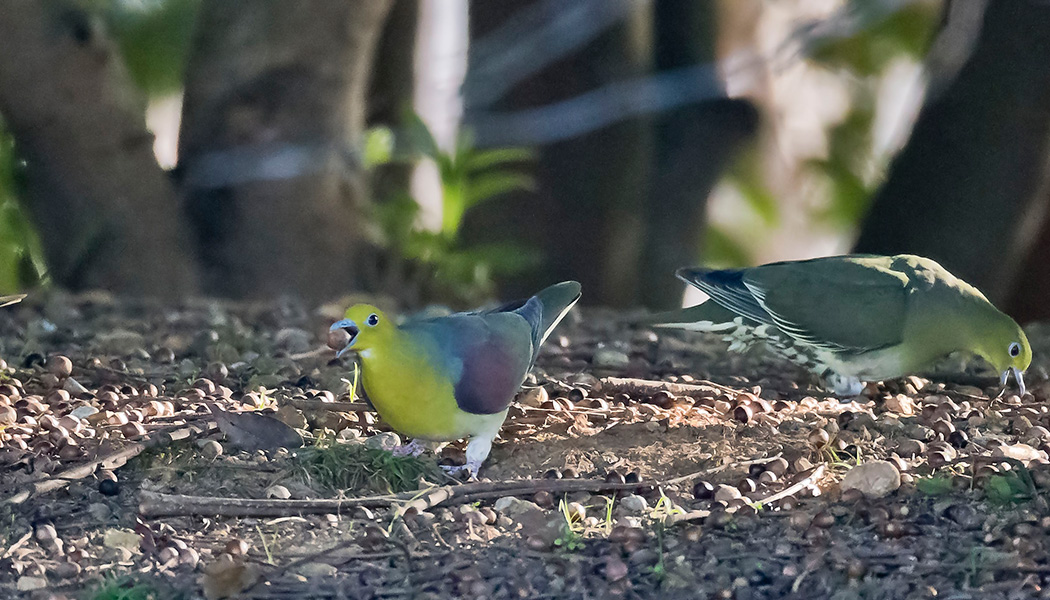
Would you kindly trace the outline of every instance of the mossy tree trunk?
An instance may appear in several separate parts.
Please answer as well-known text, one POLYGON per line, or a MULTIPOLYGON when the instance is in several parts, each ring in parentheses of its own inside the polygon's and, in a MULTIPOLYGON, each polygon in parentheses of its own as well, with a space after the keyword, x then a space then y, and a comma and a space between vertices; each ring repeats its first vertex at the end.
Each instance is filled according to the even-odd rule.
POLYGON ((104 288, 117 293, 171 297, 191 293, 196 290, 193 262, 181 224, 176 195, 165 172, 157 165, 152 149, 153 136, 145 129, 143 107, 115 49, 77 3, 60 0, 4 2, 0 7, 0 37, 4 45, 0 57, 0 112, 15 138, 20 153, 26 162, 24 200, 39 232, 52 280, 70 289, 104 288))
MULTIPOLYGON (((645 305, 654 308, 677 305, 683 286, 673 277, 674 268, 695 263, 708 195, 740 141, 751 136, 758 117, 749 102, 725 99, 714 64, 716 2, 566 3, 553 19, 577 20, 581 7, 590 4, 592 21, 604 20, 605 25, 541 69, 534 68, 499 99, 492 103, 490 79, 499 87, 499 76, 485 68, 501 63, 520 69, 520 62, 551 53, 539 35, 533 52, 519 40, 528 37, 522 31, 531 20, 549 14, 537 9, 543 3, 528 0, 471 4, 470 24, 472 40, 484 39, 482 52, 472 45, 466 90, 466 124, 478 123, 497 131, 496 138, 513 145, 516 130, 526 137, 540 137, 521 124, 544 109, 559 110, 565 125, 576 127, 582 118, 602 122, 572 136, 559 136, 549 123, 534 117, 536 128, 549 131, 553 139, 540 142, 536 167, 537 190, 484 204, 467 218, 467 238, 480 243, 510 240, 539 248, 545 258, 543 269, 529 276, 507 278, 504 289, 522 295, 558 279, 578 279, 584 285, 586 302, 616 307, 645 305), (520 46, 494 58, 498 37, 520 46), (501 120, 518 124, 500 131, 501 120)), ((482 130, 477 132, 482 141, 494 132, 482 130)), ((574 28, 586 29, 591 23, 577 21, 574 28)))
MULTIPOLYGON (((575 279, 582 283, 588 302, 622 306, 633 303, 637 297, 637 271, 644 233, 644 202, 648 184, 651 129, 647 118, 635 118, 539 148, 535 168, 538 191, 514 194, 477 207, 465 220, 465 239, 474 242, 500 242, 510 240, 538 249, 545 259, 542 270, 500 282, 506 295, 527 295, 556 280, 575 279)), ((610 82, 642 76, 651 69, 649 13, 642 2, 641 7, 579 49, 520 82, 501 99, 484 108, 489 111, 510 111, 541 106, 575 96, 610 82)), ((472 2, 470 10, 471 40, 485 36, 515 19, 515 12, 535 6, 535 0, 515 0, 503 2, 472 2)), ((471 117, 472 101, 469 87, 466 99, 468 124, 471 117)))
POLYGON ((233 297, 267 297, 288 292, 317 300, 354 287, 365 287, 360 266, 372 259, 366 226, 366 185, 359 154, 373 53, 391 2, 387 0, 304 0, 292 3, 275 0, 203 0, 198 29, 188 66, 179 153, 179 177, 198 242, 206 292, 233 297))
POLYGON ((994 302, 1002 304, 1016 285, 1027 285, 1017 279, 1024 256, 1032 247, 1047 204, 1046 185, 1050 152, 1050 34, 1050 3, 1022 0, 996 0, 987 4, 983 26, 971 57, 948 86, 923 107, 907 144, 892 163, 886 181, 877 193, 855 247, 856 251, 884 254, 906 252, 929 256, 982 290, 994 302))
MULTIPOLYGON (((741 144, 756 133, 759 114, 748 100, 721 98, 677 107, 659 114, 655 120, 655 148, 652 182, 644 213, 646 217, 646 233, 641 263, 638 272, 640 286, 638 300, 647 307, 663 309, 675 308, 681 305, 682 283, 673 276, 677 268, 692 265, 698 261, 702 233, 706 220, 707 199, 741 144)), ((707 75, 712 89, 722 88, 714 67, 718 17, 718 2, 711 0, 697 0, 689 2, 654 2, 655 28, 655 66, 659 73, 707 64, 712 66, 707 75)))

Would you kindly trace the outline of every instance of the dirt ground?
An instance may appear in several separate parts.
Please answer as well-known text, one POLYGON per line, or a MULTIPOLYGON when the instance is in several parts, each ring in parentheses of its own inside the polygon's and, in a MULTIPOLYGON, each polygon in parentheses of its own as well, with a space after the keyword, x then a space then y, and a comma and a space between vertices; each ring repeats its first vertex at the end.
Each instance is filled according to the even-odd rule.
POLYGON ((996 380, 957 359, 944 363, 950 375, 882 382, 846 404, 827 396, 809 375, 760 352, 732 356, 718 337, 635 328, 627 315, 588 309, 574 311, 548 342, 477 482, 463 485, 442 475, 434 464, 462 462, 462 442, 419 461, 397 461, 381 450, 397 442, 361 399, 347 394, 354 367, 325 346, 328 325, 340 315, 337 305, 310 312, 295 304, 241 305, 202 301, 177 307, 115 301, 103 295, 53 295, 0 310, 0 354, 7 362, 0 389, 0 597, 121 599, 156 598, 729 598, 944 599, 1049 597, 1050 426, 1047 328, 1029 328, 1036 359, 1028 374, 1029 395, 996 398, 996 380), (255 410, 296 428, 308 448, 258 450, 288 431, 239 412, 255 410), (349 490, 332 484, 350 472, 357 478, 349 490))

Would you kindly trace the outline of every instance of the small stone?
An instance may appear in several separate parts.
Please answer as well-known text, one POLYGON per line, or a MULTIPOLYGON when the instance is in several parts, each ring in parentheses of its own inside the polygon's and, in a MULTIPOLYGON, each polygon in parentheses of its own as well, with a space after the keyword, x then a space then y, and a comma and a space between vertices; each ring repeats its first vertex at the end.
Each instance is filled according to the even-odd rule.
POLYGON ((87 404, 75 407, 70 413, 70 415, 79 419, 86 419, 91 416, 96 414, 100 411, 95 407, 87 404))
POLYGON ((361 433, 359 430, 351 428, 347 428, 342 430, 337 434, 336 439, 341 443, 362 443, 362 438, 361 433))
POLYGON ((107 504, 99 502, 89 503, 87 510, 88 514, 96 521, 106 521, 111 517, 112 511, 107 504))
POLYGON ((19 577, 16 586, 18 591, 24 592, 38 590, 46 588, 48 584, 47 580, 42 577, 26 576, 19 577))
POLYGON ((566 506, 566 511, 570 520, 574 522, 582 521, 586 516, 586 508, 581 502, 569 502, 566 506))
POLYGON ((738 499, 742 497, 741 491, 737 488, 732 486, 722 484, 717 487, 714 496, 714 501, 729 502, 738 499))
POLYGON ((912 398, 904 394, 897 394, 892 396, 887 397, 885 401, 885 407, 889 410, 903 416, 912 416, 916 413, 914 401, 912 398))
POLYGON ((72 396, 76 397, 80 397, 81 395, 90 394, 90 392, 87 388, 71 377, 68 377, 65 381, 62 388, 72 396))
POLYGON ((292 354, 302 353, 312 349, 312 337, 310 333, 302 329, 289 327, 279 330, 275 336, 274 342, 276 346, 292 354))
POLYGON ((280 405, 274 417, 292 427, 298 429, 305 429, 308 425, 307 420, 303 412, 288 404, 280 405))
POLYGON ((619 581, 625 578, 628 574, 629 570, 627 565, 620 559, 614 556, 607 556, 604 565, 604 574, 607 580, 611 582, 619 581))
POLYGON ((518 396, 517 401, 524 406, 535 408, 539 408, 545 402, 549 399, 549 395, 545 388, 541 387, 535 387, 524 391, 518 396))
POLYGON ((47 363, 48 372, 61 379, 70 376, 72 372, 72 362, 67 356, 57 355, 50 358, 47 363))
POLYGON ((907 458, 911 458, 923 454, 926 450, 926 445, 922 441, 906 438, 899 442, 896 452, 902 457, 907 458))
POLYGON ((118 481, 114 479, 102 479, 99 483, 99 491, 102 495, 109 496, 114 496, 119 494, 120 490, 120 485, 118 481))
POLYGON ((599 348, 593 355, 592 363, 594 367, 608 369, 624 369, 628 367, 630 363, 630 357, 624 352, 610 348, 599 348))
POLYGON ((350 342, 350 334, 344 329, 336 329, 327 333, 326 344, 330 349, 338 351, 343 349, 350 342))
POLYGON ((847 472, 839 487, 844 491, 850 489, 856 489, 869 498, 881 498, 897 490, 901 484, 900 473, 894 465, 887 461, 873 461, 856 466, 847 472))
POLYGON ((1021 461, 1026 464, 1030 463, 1034 461, 1041 462, 1047 462, 1048 458, 1047 451, 1038 450, 1027 444, 1021 443, 1010 445, 1001 445, 996 447, 992 452, 992 457, 1003 457, 1012 458, 1021 461))
POLYGON ((201 454, 208 459, 215 459, 223 454, 223 448, 220 442, 213 440, 204 440, 200 446, 201 454))
POLYGON ((133 553, 139 553, 140 536, 133 531, 124 529, 117 529, 115 528, 106 530, 103 536, 103 546, 107 548, 116 549, 120 548, 125 549, 133 553))
POLYGON ((144 338, 141 334, 129 330, 121 329, 114 329, 98 333, 95 338, 95 343, 103 353, 121 356, 126 356, 131 354, 136 350, 146 345, 144 338))
POLYGON ((625 511, 631 514, 642 514, 648 511, 649 508, 646 499, 638 495, 630 494, 620 499, 619 506, 625 511))
POLYGON ((53 574, 60 579, 71 579, 81 574, 82 568, 78 563, 67 560, 57 564, 52 570, 53 574))
POLYGON ((392 451, 402 445, 400 437, 395 432, 383 432, 367 438, 364 445, 368 448, 392 451))
POLYGON ((542 509, 535 503, 511 496, 499 498, 492 507, 497 511, 513 519, 522 514, 533 511, 537 511, 542 512, 542 509))
POLYGON ((338 573, 338 569, 334 566, 330 564, 318 562, 307 562, 297 567, 295 571, 307 579, 325 577, 333 577, 338 573))
POLYGON ((284 485, 271 485, 266 491, 266 498, 289 499, 291 495, 290 491, 284 485))

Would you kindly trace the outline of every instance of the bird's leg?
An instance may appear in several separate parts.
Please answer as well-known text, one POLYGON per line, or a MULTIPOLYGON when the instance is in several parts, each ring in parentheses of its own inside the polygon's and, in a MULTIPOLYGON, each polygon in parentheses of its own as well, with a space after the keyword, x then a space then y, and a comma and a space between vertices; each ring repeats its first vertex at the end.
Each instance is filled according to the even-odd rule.
POLYGON ((847 376, 833 371, 825 372, 824 377, 826 384, 831 390, 833 394, 841 398, 851 398, 860 394, 865 389, 865 383, 855 376, 847 376))
POLYGON ((407 444, 403 444, 395 448, 391 452, 396 456, 410 456, 415 457, 429 450, 435 454, 447 443, 443 442, 434 442, 422 441, 418 439, 414 439, 407 444))
POLYGON ((465 465, 452 467, 448 466, 443 467, 449 474, 458 474, 465 471, 468 475, 468 479, 473 480, 477 478, 480 467, 491 451, 492 442, 498 434, 501 422, 497 426, 490 431, 480 433, 472 437, 466 448, 466 461, 465 465))

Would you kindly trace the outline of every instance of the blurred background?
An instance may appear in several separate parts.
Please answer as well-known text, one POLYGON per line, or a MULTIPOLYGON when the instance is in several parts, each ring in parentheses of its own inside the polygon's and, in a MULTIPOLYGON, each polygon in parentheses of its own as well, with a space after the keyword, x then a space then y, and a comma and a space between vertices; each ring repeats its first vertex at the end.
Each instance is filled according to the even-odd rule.
POLYGON ((294 295, 315 303, 355 292, 387 296, 409 308, 433 301, 459 306, 527 294, 562 278, 582 281, 587 304, 658 309, 680 305, 684 296, 673 271, 682 265, 739 266, 847 252, 916 253, 936 259, 1023 322, 1050 316, 1050 222, 1044 217, 1050 196, 1050 2, 1037 0, 194 0, 43 0, 0 5, 0 294, 50 286, 172 298, 200 294, 249 299, 294 295))

